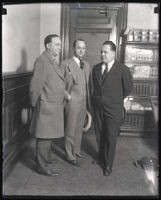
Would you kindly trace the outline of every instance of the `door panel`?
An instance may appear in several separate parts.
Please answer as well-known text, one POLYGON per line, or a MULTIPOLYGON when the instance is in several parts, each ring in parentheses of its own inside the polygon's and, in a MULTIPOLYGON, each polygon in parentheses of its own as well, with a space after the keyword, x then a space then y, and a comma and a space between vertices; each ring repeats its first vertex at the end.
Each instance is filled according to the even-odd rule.
POLYGON ((97 8, 91 8, 85 9, 73 8, 75 9, 71 9, 70 18, 71 24, 70 28, 69 41, 70 47, 69 56, 73 55, 73 44, 74 40, 80 38, 84 40, 85 40, 86 45, 86 49, 87 47, 85 58, 91 65, 92 66, 100 62, 100 49, 103 42, 107 40, 112 40, 116 45, 117 26, 116 28, 117 11, 115 10, 108 11, 107 17, 104 13, 103 15, 98 12, 101 11, 97 8))
MULTIPOLYGON (((72 55, 72 51, 73 41, 78 37, 86 40, 87 48, 89 50, 93 49, 93 46, 97 46, 94 49, 99 46, 100 41, 100 45, 107 39, 112 40, 116 45, 117 50, 116 55, 116 59, 120 59, 121 46, 120 43, 120 38, 126 29, 127 27, 127 3, 63 3, 61 9, 61 29, 62 49, 62 53, 60 56, 60 61, 67 58, 72 55), (93 37, 93 39, 89 37, 89 35, 93 37), (85 39, 88 38, 88 41, 85 39)), ((98 56, 96 56, 96 60, 94 62, 89 56, 89 62, 92 60, 92 64, 98 62, 98 56)), ((92 53, 88 53, 88 55, 91 56, 92 53)), ((88 56, 86 55, 87 60, 88 60, 88 56)), ((94 52, 95 54, 95 49, 94 52)))
POLYGON ((86 46, 86 51, 85 60, 86 60, 91 64, 89 65, 93 66, 101 61, 100 58, 100 53, 101 45, 105 40, 109 40, 109 34, 105 33, 89 33, 91 32, 77 33, 76 31, 75 36, 75 38, 81 38, 85 40, 86 46))

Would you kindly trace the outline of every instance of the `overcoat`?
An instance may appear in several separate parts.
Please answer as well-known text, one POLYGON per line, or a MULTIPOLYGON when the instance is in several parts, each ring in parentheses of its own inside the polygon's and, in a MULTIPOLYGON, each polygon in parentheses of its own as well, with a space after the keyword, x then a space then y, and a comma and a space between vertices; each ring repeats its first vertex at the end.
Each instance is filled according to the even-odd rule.
POLYGON ((35 62, 34 67, 34 71, 30 86, 30 96, 31 104, 34 108, 33 114, 30 127, 30 132, 34 134, 36 138, 44 138, 49 139, 63 137, 64 135, 64 118, 63 111, 64 107, 63 105, 65 90, 64 72, 63 68, 59 67, 54 60, 49 52, 45 51, 42 55, 39 56, 35 62))

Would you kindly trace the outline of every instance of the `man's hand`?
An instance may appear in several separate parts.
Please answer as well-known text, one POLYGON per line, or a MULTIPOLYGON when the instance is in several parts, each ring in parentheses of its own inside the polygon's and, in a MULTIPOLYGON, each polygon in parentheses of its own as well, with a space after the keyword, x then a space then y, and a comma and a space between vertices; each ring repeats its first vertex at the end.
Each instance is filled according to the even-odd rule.
POLYGON ((68 101, 72 100, 71 99, 71 95, 68 96, 68 101))
POLYGON ((71 95, 69 94, 70 93, 65 90, 65 99, 68 101, 72 100, 71 99, 71 95))

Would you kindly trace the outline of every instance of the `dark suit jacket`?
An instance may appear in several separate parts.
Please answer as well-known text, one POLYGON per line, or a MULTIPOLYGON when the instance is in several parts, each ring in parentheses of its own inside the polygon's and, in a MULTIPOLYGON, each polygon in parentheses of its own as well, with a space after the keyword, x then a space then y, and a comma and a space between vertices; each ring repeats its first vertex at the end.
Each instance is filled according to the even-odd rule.
POLYGON ((114 117, 120 120, 122 114, 123 102, 124 98, 129 95, 132 89, 132 76, 128 67, 116 61, 115 61, 112 67, 104 79, 103 81, 102 78, 102 74, 101 70, 102 66, 102 62, 98 64, 93 67, 92 77, 93 81, 93 87, 92 104, 94 109, 99 107, 101 106, 104 110, 107 115, 111 117, 114 117))

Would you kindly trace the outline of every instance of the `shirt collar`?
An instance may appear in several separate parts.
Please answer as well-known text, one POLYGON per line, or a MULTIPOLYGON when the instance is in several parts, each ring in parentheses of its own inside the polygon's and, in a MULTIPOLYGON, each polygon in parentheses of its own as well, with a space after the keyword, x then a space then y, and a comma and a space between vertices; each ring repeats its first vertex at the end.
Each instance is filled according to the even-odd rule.
POLYGON ((112 61, 108 63, 108 67, 109 69, 113 66, 114 62, 114 60, 112 60, 112 61))
MULTIPOLYGON (((114 63, 114 60, 112 60, 112 61, 108 63, 108 71, 111 69, 114 63)), ((105 67, 105 66, 103 63, 102 68, 103 71, 105 67)))
POLYGON ((79 67, 80 63, 79 57, 78 59, 76 56, 75 56, 73 56, 73 58, 78 65, 79 67))

